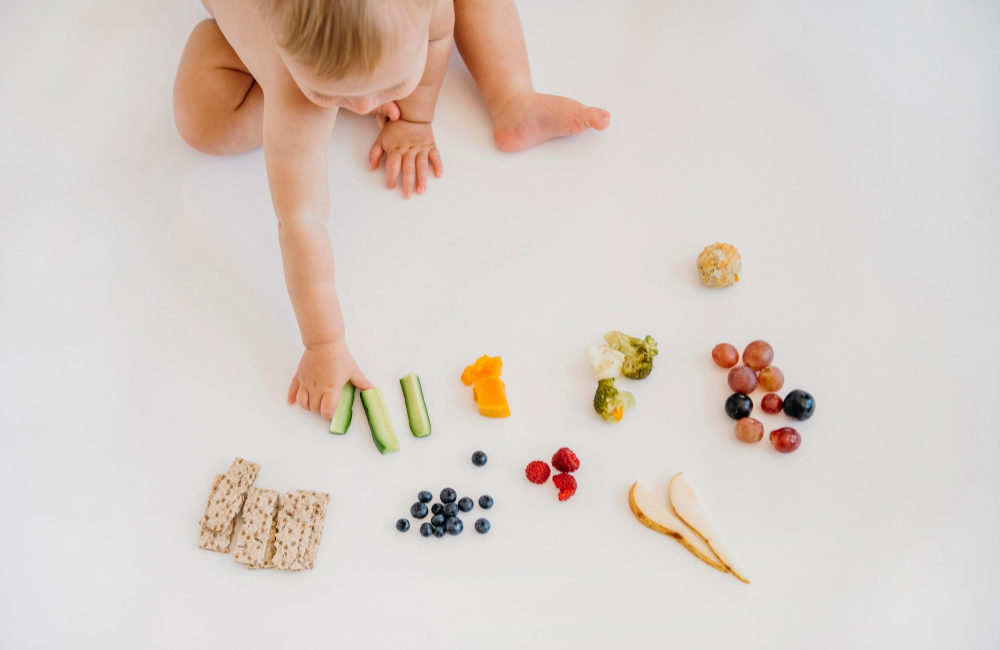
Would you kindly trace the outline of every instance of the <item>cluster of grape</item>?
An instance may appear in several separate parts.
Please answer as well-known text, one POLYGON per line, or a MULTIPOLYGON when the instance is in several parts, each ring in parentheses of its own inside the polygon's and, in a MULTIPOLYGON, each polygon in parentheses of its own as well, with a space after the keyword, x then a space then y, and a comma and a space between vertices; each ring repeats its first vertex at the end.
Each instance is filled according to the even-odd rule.
MULTIPOLYGON (((737 348, 727 343, 720 343, 713 348, 712 357, 717 366, 730 369, 727 382, 734 393, 726 400, 725 409, 727 415, 737 421, 735 432, 738 439, 748 443, 758 442, 763 438, 764 428, 760 421, 751 417, 753 402, 749 395, 759 387, 768 392, 761 401, 761 408, 765 413, 774 414, 784 411, 787 415, 797 420, 807 420, 814 414, 815 400, 809 393, 798 389, 789 392, 783 400, 776 392, 784 386, 784 375, 778 367, 771 365, 774 357, 773 348, 766 341, 756 340, 747 345, 743 353, 743 365, 738 365, 740 358, 737 348)), ((772 445, 778 452, 789 453, 800 447, 801 437, 797 430, 791 427, 783 427, 770 432, 769 439, 772 445)))

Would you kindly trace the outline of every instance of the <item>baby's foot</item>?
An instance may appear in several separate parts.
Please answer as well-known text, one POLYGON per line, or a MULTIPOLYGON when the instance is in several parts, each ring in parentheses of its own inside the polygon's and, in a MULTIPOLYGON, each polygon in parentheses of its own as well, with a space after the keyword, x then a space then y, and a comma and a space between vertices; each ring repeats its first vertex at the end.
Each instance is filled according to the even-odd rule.
POLYGON ((586 106, 569 98, 532 92, 510 102, 493 116, 495 143, 500 150, 511 152, 523 150, 550 139, 577 134, 589 129, 604 130, 610 124, 610 113, 602 109, 586 106))

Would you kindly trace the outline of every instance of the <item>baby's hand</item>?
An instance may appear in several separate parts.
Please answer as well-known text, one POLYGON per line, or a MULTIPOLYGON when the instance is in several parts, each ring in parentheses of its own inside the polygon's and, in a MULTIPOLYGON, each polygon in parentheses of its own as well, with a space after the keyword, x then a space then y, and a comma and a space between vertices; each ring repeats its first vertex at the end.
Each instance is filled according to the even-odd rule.
POLYGON ((403 194, 407 199, 415 189, 419 195, 426 191, 431 166, 435 177, 439 177, 444 173, 440 156, 436 147, 430 123, 410 122, 403 119, 383 119, 382 129, 370 151, 369 157, 370 169, 375 171, 383 157, 385 158, 386 186, 391 189, 395 187, 401 172, 403 194))
POLYGON ((305 409, 320 413, 324 419, 331 419, 336 409, 343 386, 350 380, 358 390, 371 389, 372 385, 360 370, 344 341, 339 342, 307 347, 303 354, 297 371, 291 382, 287 397, 289 404, 297 403, 305 409))

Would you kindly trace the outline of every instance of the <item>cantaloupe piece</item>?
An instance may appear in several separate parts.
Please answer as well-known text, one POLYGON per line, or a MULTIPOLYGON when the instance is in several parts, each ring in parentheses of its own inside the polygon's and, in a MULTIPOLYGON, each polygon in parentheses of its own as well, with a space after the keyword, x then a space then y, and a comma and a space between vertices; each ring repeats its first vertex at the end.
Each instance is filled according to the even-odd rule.
POLYGON ((478 378, 473 387, 473 397, 477 404, 480 414, 486 417, 497 418, 510 417, 510 412, 505 392, 505 384, 500 378, 494 375, 478 378))
POLYGON ((492 376, 499 377, 502 370, 502 361, 501 357, 491 357, 484 355, 473 364, 466 367, 461 376, 461 381, 467 386, 471 386, 478 380, 484 377, 492 376))

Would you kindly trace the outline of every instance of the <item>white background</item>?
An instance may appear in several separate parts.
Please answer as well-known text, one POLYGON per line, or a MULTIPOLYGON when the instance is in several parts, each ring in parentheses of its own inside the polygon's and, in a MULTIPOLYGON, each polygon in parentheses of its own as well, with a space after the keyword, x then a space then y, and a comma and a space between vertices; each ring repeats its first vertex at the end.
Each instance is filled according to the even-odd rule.
POLYGON ((0 13, 0 490, 0 648, 354 647, 525 648, 995 648, 1000 646, 1000 520, 997 244, 1000 233, 1000 6, 985 1, 718 2, 521 2, 536 86, 610 109, 611 128, 512 155, 494 150, 486 108, 457 55, 444 85, 435 129, 447 174, 409 202, 365 169, 375 126, 370 118, 342 117, 329 148, 337 279, 353 352, 387 396, 403 449, 385 458, 375 452, 359 405, 348 437, 331 437, 319 417, 283 404, 301 349, 285 289, 260 151, 221 160, 184 146, 171 123, 171 80, 196 9, 183 3, 5 3, 0 13), (211 481, 238 455, 261 463, 259 487, 327 490, 333 497, 315 570, 298 574, 246 571, 228 556, 196 549, 197 525, 211 481), (729 390, 708 354, 714 343, 769 339, 791 387, 804 387, 817 397, 817 415, 801 426, 803 446, 791 456, 737 442, 721 406, 729 390), (685 471, 751 586, 712 570, 670 540, 638 525, 626 506, 627 487, 637 479, 660 494, 677 471, 685 471), (610 327, 657 337, 661 351, 653 376, 632 386, 640 405, 618 426, 605 425, 590 409, 594 385, 581 351, 610 327), (419 490, 493 494, 492 532, 437 540, 393 530, 419 490), (513 416, 501 422, 479 417, 459 372, 482 353, 502 354, 513 416), (567 503, 522 478, 524 464, 565 444, 582 458, 579 493, 567 503), (744 254, 743 282, 722 292, 700 287, 693 262, 704 244, 733 241, 744 254), (423 441, 408 435, 397 379, 412 370, 422 377, 435 433, 423 441), (491 455, 482 470, 468 462, 475 448, 491 455))

